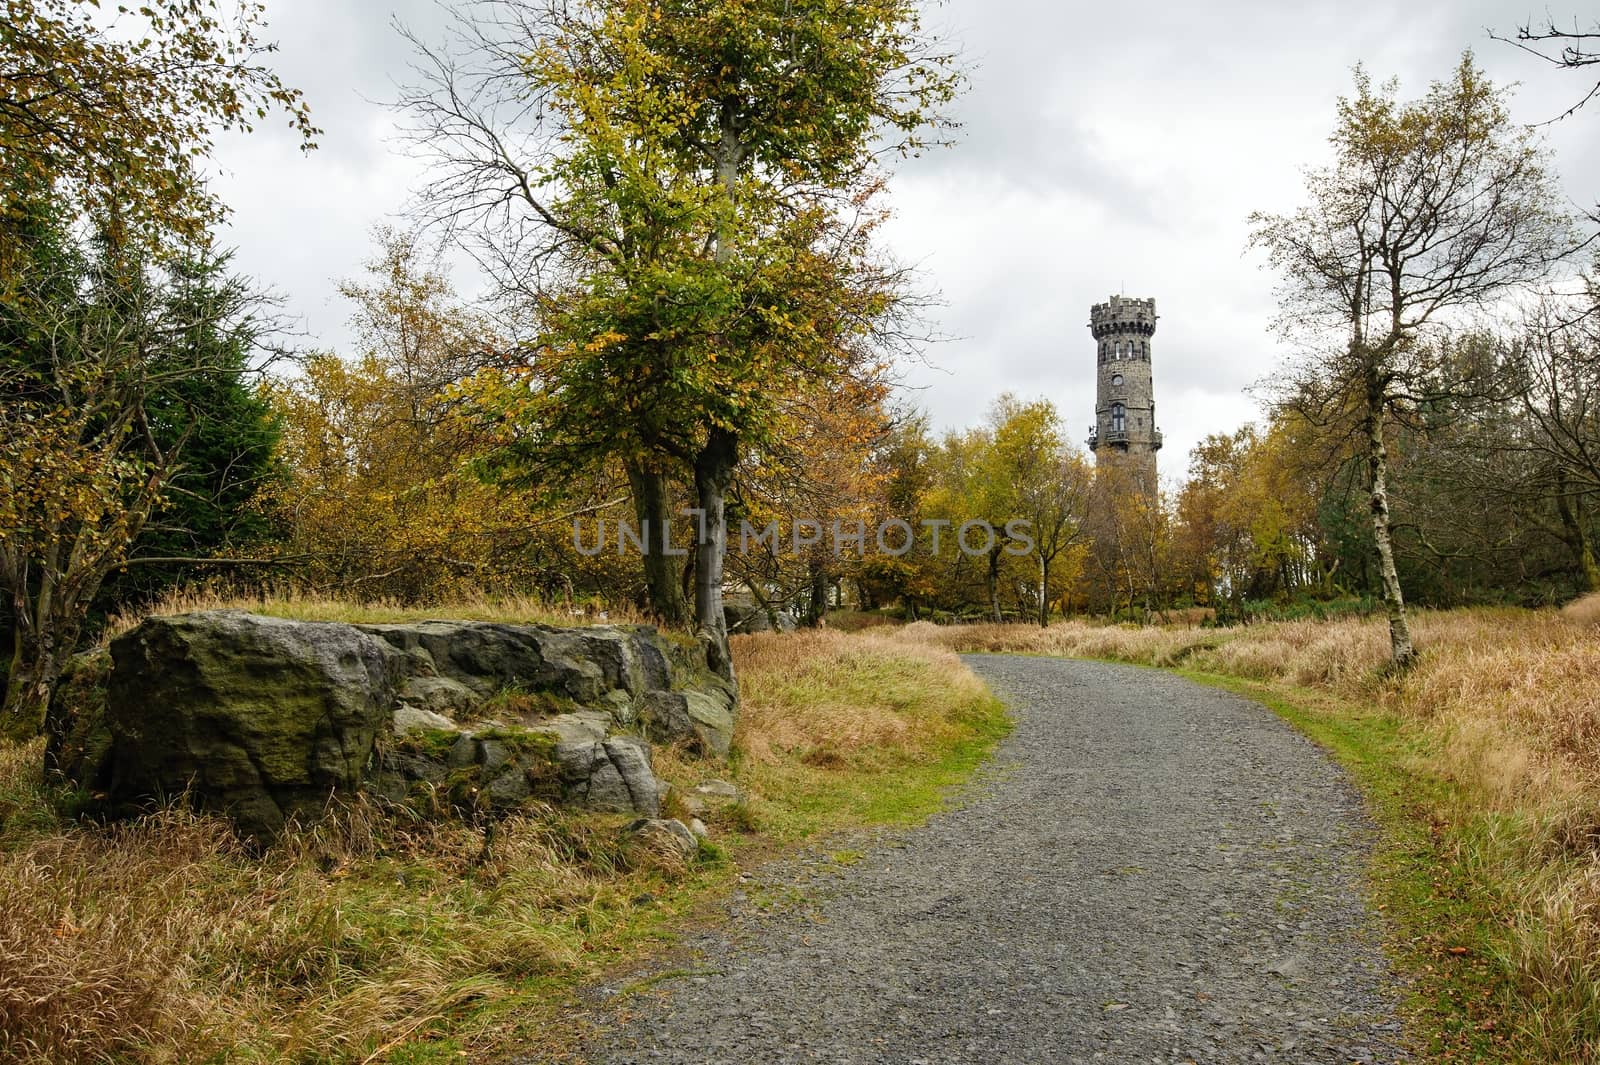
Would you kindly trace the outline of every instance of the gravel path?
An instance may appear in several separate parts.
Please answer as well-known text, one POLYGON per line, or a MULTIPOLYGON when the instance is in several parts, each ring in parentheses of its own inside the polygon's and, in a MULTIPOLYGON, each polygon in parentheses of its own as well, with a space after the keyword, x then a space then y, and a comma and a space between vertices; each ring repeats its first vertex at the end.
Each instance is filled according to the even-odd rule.
POLYGON ((684 965, 596 1008, 597 1035, 586 1052, 592 1062, 765 1063, 1384 1062, 1403 1060, 1376 924, 1362 901, 1360 870, 1369 829, 1352 788, 1319 750, 1259 705, 1164 673, 1116 665, 1041 658, 969 656, 968 660, 1011 705, 1018 724, 989 770, 957 807, 908 832, 879 835, 860 860, 819 854, 762 872, 735 897, 731 922, 690 942, 684 965))

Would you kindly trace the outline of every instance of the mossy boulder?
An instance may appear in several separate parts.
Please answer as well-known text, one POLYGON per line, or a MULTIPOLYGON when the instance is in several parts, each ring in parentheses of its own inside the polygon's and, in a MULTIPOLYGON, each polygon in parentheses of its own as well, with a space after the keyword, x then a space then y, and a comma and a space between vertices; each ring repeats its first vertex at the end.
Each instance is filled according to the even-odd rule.
POLYGON ((703 654, 692 641, 680 640, 647 625, 566 628, 444 621, 358 626, 391 647, 400 678, 400 699, 407 704, 462 720, 509 715, 531 724, 529 715, 516 713, 518 706, 542 706, 552 713, 583 709, 604 709, 620 727, 633 727, 656 742, 678 743, 707 756, 726 757, 730 749, 737 708, 736 687, 706 668, 703 654))
POLYGON ((532 800, 606 812, 630 812, 652 817, 659 813, 663 787, 654 775, 649 744, 638 737, 612 734, 610 720, 603 712, 589 711, 559 715, 533 727, 485 726, 477 729, 413 730, 385 749, 373 786, 385 797, 428 810, 444 802, 457 813, 501 813, 532 800))
POLYGON ((112 802, 135 803, 189 792, 200 805, 225 811, 247 836, 269 836, 281 829, 289 816, 316 817, 334 791, 357 788, 363 782, 378 734, 391 725, 396 679, 389 657, 376 640, 348 625, 293 621, 233 611, 216 611, 150 619, 111 643, 112 670, 107 685, 107 723, 115 745, 109 789, 112 802))

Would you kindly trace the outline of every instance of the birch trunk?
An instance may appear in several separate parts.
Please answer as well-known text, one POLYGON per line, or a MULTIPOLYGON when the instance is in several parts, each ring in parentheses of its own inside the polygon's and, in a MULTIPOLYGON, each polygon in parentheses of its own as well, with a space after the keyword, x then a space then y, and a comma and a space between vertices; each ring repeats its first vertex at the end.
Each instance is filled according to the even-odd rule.
POLYGON ((1379 558, 1380 574, 1389 621, 1392 663, 1400 669, 1408 668, 1416 660, 1416 652, 1410 631, 1403 595, 1394 559, 1388 491, 1388 457, 1383 431, 1384 389, 1376 374, 1368 373, 1366 427, 1370 489, 1370 503, 1375 541, 1379 558))

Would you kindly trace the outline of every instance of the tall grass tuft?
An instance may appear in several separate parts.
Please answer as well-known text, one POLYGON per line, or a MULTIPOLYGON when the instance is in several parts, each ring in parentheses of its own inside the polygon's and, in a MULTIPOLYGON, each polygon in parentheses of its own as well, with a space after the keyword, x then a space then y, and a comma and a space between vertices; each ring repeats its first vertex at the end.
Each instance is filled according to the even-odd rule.
POLYGON ((103 636, 108 640, 129 630, 149 616, 166 616, 205 610, 235 609, 295 620, 341 622, 357 624, 382 624, 437 619, 568 626, 577 625, 639 623, 645 620, 633 606, 582 606, 548 601, 533 596, 477 594, 429 604, 411 604, 382 599, 359 602, 297 590, 242 592, 223 587, 182 587, 154 603, 111 617, 103 636))
POLYGON ((1562 611, 1563 617, 1574 623, 1591 625, 1600 624, 1600 592, 1596 592, 1584 596, 1566 605, 1562 611))

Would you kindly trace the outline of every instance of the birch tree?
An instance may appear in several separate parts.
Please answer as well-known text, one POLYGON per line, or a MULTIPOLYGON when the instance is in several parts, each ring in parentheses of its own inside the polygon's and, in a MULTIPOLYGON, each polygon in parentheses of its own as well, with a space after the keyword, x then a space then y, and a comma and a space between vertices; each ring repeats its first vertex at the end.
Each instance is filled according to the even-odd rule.
POLYGON ((1417 657, 1394 559, 1390 505, 1390 435, 1396 420, 1461 385, 1435 357, 1448 346, 1428 342, 1433 334, 1463 314, 1484 308, 1548 274, 1552 262, 1570 250, 1570 230, 1542 143, 1510 118, 1505 91, 1489 82, 1467 52, 1449 77, 1433 84, 1420 100, 1402 102, 1394 82, 1378 86, 1358 68, 1353 96, 1340 99, 1331 143, 1335 160, 1306 174, 1306 205, 1289 215, 1255 214, 1252 244, 1265 250, 1281 279, 1279 324, 1300 351, 1279 378, 1291 408, 1358 438, 1365 460, 1365 482, 1395 665, 1404 668, 1417 657))

